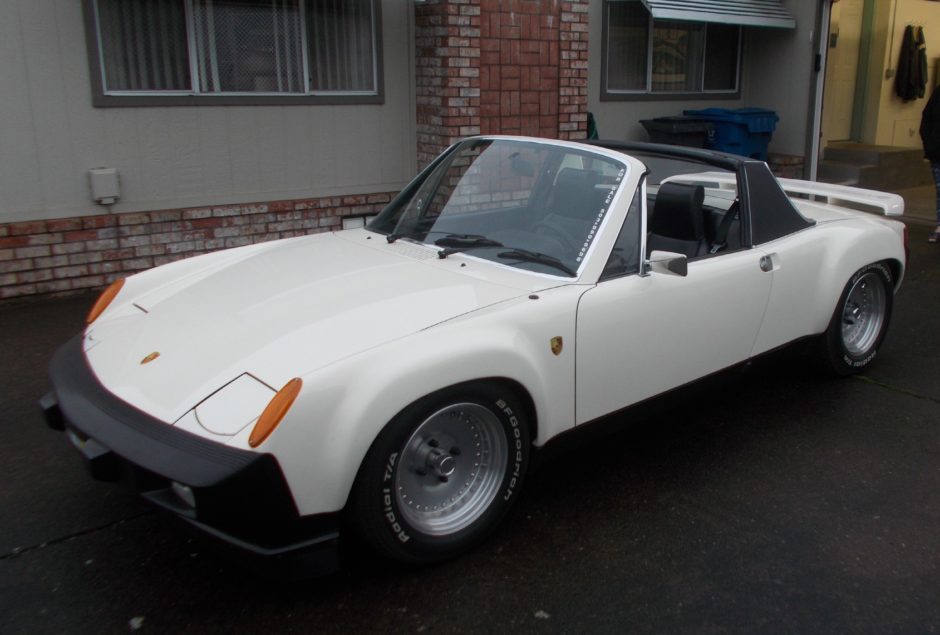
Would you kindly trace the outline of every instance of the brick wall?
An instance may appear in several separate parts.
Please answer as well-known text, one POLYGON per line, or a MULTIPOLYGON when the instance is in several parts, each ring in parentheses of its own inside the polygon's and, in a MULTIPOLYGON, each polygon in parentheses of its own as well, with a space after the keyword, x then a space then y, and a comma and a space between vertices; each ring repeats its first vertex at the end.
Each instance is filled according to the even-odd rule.
POLYGON ((480 73, 481 133, 557 137, 559 130, 559 39, 560 7, 557 0, 482 0, 482 16, 480 32, 480 73))
POLYGON ((475 134, 518 134, 567 139, 585 139, 587 123, 588 0, 431 0, 416 6, 416 67, 417 145, 419 166, 425 165, 450 144, 463 137, 475 134))
POLYGON ((463 137, 480 133, 480 0, 447 0, 416 5, 415 12, 417 161, 419 168, 423 167, 453 142, 463 137))
POLYGON ((768 164, 771 170, 777 177, 785 178, 804 179, 805 160, 803 156, 774 153, 768 154, 768 164))
POLYGON ((561 3, 559 40, 560 40, 559 116, 559 138, 573 140, 586 138, 587 128, 588 34, 588 0, 575 0, 561 3))
POLYGON ((31 295, 65 292, 102 286, 115 279, 158 265, 206 252, 276 239, 341 229, 343 217, 378 213, 395 193, 373 194, 167 210, 144 213, 110 214, 51 220, 0 224, 0 299, 31 295))

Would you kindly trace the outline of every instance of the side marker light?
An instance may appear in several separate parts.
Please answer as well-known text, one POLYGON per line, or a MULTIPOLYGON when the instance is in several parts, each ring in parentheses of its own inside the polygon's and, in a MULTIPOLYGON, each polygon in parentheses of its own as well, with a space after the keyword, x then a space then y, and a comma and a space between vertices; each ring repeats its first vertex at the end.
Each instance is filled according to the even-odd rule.
POLYGON ((115 281, 103 291, 89 312, 86 318, 86 324, 90 324, 96 320, 100 315, 110 304, 120 292, 125 282, 125 278, 120 278, 115 281))
POLYGON ((253 448, 261 444, 274 430, 286 414, 300 392, 303 381, 299 378, 294 378, 278 391, 265 408, 251 432, 248 443, 253 448))

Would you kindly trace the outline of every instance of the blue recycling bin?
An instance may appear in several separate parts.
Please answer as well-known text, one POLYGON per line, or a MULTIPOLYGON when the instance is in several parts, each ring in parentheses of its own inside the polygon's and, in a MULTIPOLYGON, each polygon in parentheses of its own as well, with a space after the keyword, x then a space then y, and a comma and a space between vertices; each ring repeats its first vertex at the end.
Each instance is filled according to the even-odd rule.
POLYGON ((742 108, 738 109, 708 108, 697 110, 684 110, 686 116, 714 123, 714 130, 706 140, 706 147, 712 149, 766 161, 768 146, 779 118, 775 111, 761 108, 742 108))

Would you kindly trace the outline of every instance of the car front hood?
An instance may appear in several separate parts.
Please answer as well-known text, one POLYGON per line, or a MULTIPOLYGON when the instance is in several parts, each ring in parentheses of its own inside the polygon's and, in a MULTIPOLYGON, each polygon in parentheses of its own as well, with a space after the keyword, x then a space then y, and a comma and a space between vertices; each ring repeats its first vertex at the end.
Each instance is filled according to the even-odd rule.
POLYGON ((174 422, 212 393, 246 372, 277 390, 291 379, 344 358, 416 332, 452 318, 527 293, 531 289, 472 277, 441 266, 433 253, 413 245, 364 246, 335 235, 322 235, 283 241, 265 249, 247 251, 243 258, 196 272, 130 298, 119 297, 121 306, 107 312, 87 332, 85 345, 89 363, 104 386, 120 398, 164 421, 174 422), (418 249, 435 259, 415 257, 418 249))

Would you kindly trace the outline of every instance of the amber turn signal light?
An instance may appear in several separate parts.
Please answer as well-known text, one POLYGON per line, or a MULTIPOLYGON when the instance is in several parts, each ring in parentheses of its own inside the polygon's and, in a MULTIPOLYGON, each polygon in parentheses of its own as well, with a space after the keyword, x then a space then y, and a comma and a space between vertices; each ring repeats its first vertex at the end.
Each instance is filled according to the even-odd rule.
POLYGON ((278 391, 266 407, 251 432, 248 443, 253 448, 261 444, 274 430, 286 414, 300 392, 303 381, 299 378, 294 378, 278 391))
POLYGON ((90 310, 86 318, 86 324, 90 324, 96 320, 100 315, 110 304, 115 298, 121 290, 125 282, 125 278, 119 278, 104 290, 90 310))

